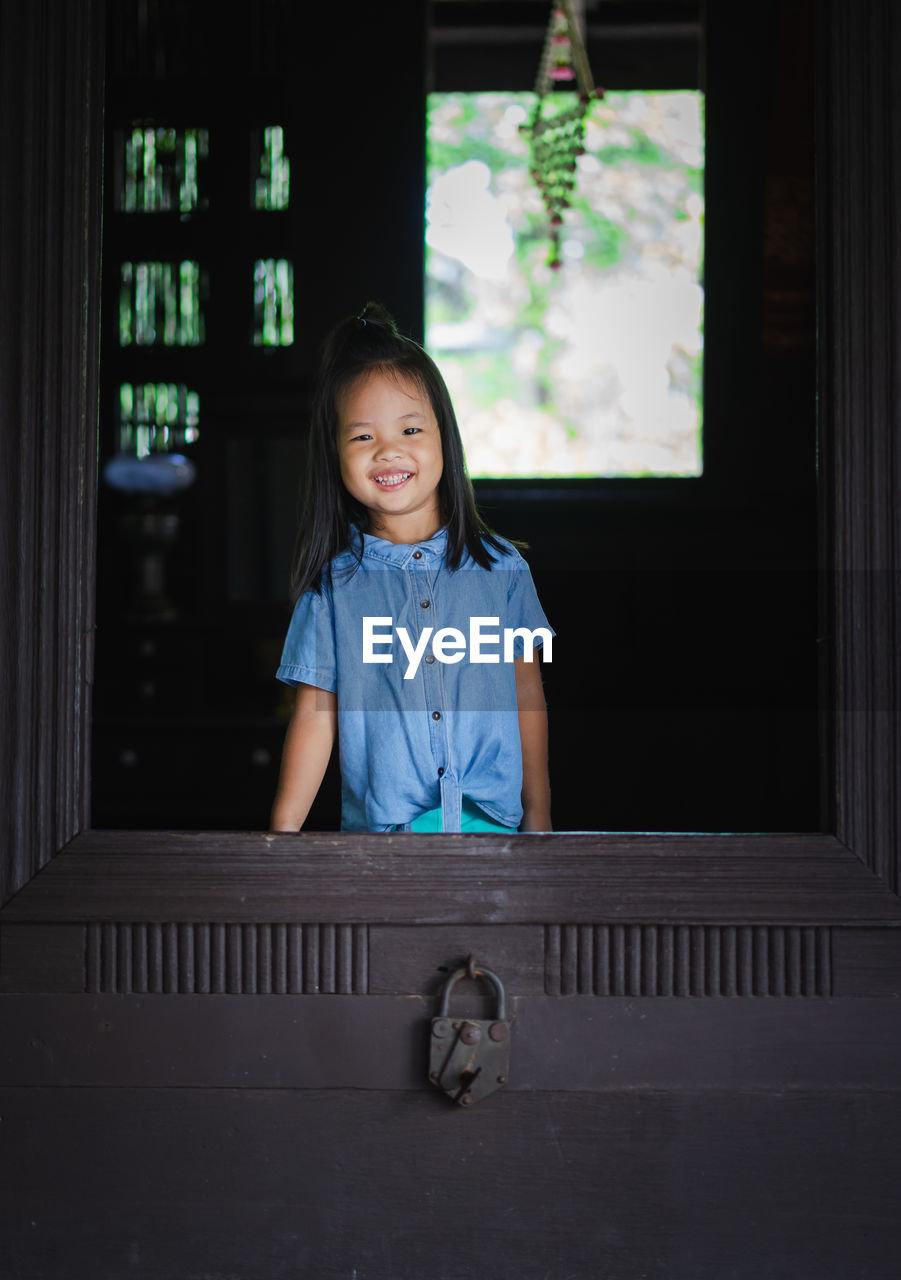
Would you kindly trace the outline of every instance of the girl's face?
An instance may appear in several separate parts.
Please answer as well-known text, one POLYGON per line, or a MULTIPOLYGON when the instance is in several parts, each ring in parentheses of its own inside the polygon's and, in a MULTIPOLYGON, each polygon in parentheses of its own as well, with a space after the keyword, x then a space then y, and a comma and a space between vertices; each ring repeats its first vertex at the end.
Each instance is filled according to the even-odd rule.
POLYGON ((395 543, 410 543, 430 538, 442 524, 437 487, 443 472, 443 454, 439 427, 427 395, 409 378, 376 371, 360 376, 338 400, 338 449, 342 481, 349 493, 369 511, 373 531, 395 543))

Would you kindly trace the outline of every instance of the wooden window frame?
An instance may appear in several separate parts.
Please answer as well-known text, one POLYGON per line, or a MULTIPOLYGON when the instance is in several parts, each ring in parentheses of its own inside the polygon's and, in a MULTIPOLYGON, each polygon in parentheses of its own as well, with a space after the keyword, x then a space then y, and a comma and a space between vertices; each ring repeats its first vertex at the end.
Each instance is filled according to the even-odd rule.
POLYGON ((901 344, 901 246, 897 214, 901 198, 901 87, 893 71, 901 54, 901 26, 888 0, 831 0, 818 7, 817 153, 819 434, 823 615, 831 704, 823 712, 832 818, 828 832, 791 835, 676 835, 386 836, 311 834, 110 832, 89 830, 91 680, 93 637, 103 98, 103 3, 38 0, 26 7, 9 4, 0 80, 25 90, 3 94, 4 214, 1 383, 9 462, 0 472, 0 515, 5 753, 0 764, 0 798, 5 826, 0 922, 213 921, 443 922, 491 923, 668 922, 868 926, 865 932, 901 924, 898 890, 901 855, 901 650, 898 646, 901 470, 892 446, 901 429, 897 371, 901 344))

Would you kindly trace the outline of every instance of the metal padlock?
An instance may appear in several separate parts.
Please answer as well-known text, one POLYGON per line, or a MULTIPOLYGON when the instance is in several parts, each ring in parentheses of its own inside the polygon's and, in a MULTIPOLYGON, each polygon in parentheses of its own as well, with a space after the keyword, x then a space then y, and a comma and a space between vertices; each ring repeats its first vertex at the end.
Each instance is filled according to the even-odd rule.
POLYGON ((511 1025, 506 1015, 506 995, 500 979, 491 970, 477 965, 471 955, 468 965, 458 968, 447 978, 442 990, 438 1014, 431 1022, 429 1079, 455 1102, 467 1108, 508 1082, 511 1025), (450 997, 455 983, 466 977, 473 979, 481 976, 493 984, 497 998, 497 1013, 495 1018, 486 1020, 452 1019, 449 1014, 450 997))

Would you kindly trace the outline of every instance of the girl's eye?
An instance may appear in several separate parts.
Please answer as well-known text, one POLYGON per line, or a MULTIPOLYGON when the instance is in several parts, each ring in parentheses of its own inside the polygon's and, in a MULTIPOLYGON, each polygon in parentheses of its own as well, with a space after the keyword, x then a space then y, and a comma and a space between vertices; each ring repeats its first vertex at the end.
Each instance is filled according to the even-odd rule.
POLYGON ((372 438, 369 434, 363 433, 355 437, 351 438, 351 442, 359 440, 368 440, 372 438))
POLYGON ((421 428, 415 427, 409 427, 403 430, 403 434, 421 433, 421 428))

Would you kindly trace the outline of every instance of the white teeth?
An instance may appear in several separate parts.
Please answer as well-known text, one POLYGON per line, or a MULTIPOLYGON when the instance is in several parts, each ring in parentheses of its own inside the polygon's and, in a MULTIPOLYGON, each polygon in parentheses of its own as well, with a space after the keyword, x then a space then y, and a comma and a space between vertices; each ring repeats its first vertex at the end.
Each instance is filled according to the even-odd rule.
POLYGON ((377 483, 383 486, 394 486, 410 478, 413 473, 403 473, 396 475, 383 477, 379 476, 374 477, 377 483))

